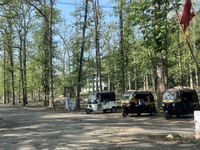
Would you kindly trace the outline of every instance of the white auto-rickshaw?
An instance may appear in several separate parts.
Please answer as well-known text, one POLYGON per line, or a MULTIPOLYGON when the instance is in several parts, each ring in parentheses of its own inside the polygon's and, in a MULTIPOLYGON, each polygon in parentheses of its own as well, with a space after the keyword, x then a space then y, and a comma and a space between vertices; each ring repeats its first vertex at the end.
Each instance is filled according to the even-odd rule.
POLYGON ((86 109, 86 113, 89 114, 92 112, 97 111, 103 111, 104 113, 108 110, 110 110, 112 112, 116 112, 117 109, 115 97, 115 93, 113 92, 98 92, 94 93, 90 93, 89 97, 88 98, 88 102, 87 100, 88 107, 86 109))

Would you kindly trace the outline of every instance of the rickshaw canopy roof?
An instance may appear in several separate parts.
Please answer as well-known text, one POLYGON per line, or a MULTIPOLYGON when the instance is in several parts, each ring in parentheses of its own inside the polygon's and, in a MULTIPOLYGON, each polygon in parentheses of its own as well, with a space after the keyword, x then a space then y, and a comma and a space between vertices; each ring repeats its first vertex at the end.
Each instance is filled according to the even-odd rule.
POLYGON ((103 97, 108 97, 109 96, 110 101, 115 101, 115 93, 113 92, 93 92, 95 93, 90 93, 90 95, 96 95, 98 97, 100 95, 103 97))
POLYGON ((150 102, 154 102, 154 98, 151 92, 145 91, 128 91, 124 92, 122 96, 125 94, 139 95, 145 95, 150 97, 150 102))
POLYGON ((183 89, 168 89, 163 92, 174 91, 178 91, 176 92, 180 91, 180 92, 193 93, 193 94, 197 93, 194 89, 190 89, 187 88, 183 89))

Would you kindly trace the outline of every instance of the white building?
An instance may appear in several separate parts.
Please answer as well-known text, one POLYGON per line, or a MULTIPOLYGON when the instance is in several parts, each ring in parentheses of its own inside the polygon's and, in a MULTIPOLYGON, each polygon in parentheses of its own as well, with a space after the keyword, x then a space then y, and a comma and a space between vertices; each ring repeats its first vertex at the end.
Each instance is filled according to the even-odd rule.
MULTIPOLYGON (((90 83, 87 77, 87 82, 88 88, 81 88, 81 92, 87 92, 91 91, 92 93, 93 89, 93 84, 91 81, 90 83), (90 87, 90 91, 89 89, 90 87)), ((102 91, 104 91, 107 86, 108 88, 108 86, 104 81, 100 81, 102 82, 102 91)), ((94 90, 96 90, 96 76, 94 79, 94 90)), ((98 82, 99 92, 100 90, 100 85, 99 76, 98 78, 98 82)))

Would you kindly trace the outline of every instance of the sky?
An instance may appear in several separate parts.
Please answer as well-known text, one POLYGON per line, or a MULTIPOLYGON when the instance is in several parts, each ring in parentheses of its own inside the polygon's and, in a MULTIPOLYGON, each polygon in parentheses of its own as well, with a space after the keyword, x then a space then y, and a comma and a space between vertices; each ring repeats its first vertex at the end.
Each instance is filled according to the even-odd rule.
MULTIPOLYGON (((70 17, 70 13, 75 11, 75 6, 79 6, 82 5, 82 1, 84 0, 57 0, 55 7, 62 11, 62 14, 65 15, 68 20, 68 21, 72 21, 74 19, 71 15, 70 17)), ((113 10, 112 5, 114 5, 108 2, 111 0, 99 0, 99 4, 102 9, 108 13, 108 14, 113 12, 113 10)), ((111 18, 109 17, 107 18, 109 21, 114 19, 112 16, 111 18)))

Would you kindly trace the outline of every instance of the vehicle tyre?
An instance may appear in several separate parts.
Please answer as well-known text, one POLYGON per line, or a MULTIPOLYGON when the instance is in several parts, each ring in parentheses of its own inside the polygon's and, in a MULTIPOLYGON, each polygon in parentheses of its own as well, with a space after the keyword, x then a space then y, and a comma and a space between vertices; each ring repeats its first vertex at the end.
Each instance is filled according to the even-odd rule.
POLYGON ((116 112, 116 108, 114 107, 112 107, 111 112, 114 113, 116 112))
POLYGON ((103 112, 106 113, 107 111, 108 110, 104 109, 103 112))
POLYGON ((141 114, 141 112, 137 112, 137 115, 140 116, 141 114))
POLYGON ((153 108, 150 113, 151 116, 155 116, 156 112, 153 108))
POLYGON ((180 114, 177 114, 176 117, 179 118, 180 118, 180 114))
POLYGON ((171 116, 169 114, 165 114, 165 118, 168 120, 169 120, 171 116))
POLYGON ((91 110, 90 109, 86 109, 86 113, 89 114, 91 114, 91 110))
POLYGON ((128 113, 127 112, 123 112, 122 115, 123 117, 127 117, 128 113))

